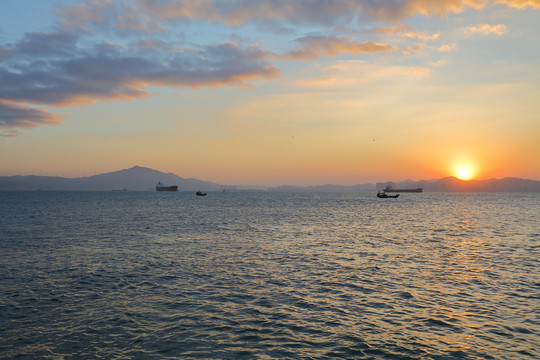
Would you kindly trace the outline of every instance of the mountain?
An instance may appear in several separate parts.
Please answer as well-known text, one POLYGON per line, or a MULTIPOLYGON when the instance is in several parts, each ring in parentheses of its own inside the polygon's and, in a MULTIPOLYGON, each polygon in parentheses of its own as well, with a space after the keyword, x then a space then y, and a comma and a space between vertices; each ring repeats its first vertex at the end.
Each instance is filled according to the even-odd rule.
POLYGON ((106 173, 88 177, 72 178, 37 176, 18 176, 0 177, 0 190, 56 190, 79 191, 107 191, 124 189, 138 191, 155 190, 155 185, 160 182, 166 185, 178 185, 180 191, 188 191, 207 190, 212 191, 223 189, 221 185, 214 183, 191 178, 185 179, 171 173, 165 173, 155 170, 138 166, 114 172, 106 173))

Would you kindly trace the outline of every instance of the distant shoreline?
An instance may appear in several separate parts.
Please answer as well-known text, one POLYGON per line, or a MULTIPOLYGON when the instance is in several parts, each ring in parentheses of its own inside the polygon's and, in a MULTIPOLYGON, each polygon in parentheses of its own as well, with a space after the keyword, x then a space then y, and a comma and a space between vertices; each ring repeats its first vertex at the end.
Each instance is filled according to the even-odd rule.
POLYGON ((15 191, 134 191, 155 191, 155 185, 159 182, 168 185, 177 185, 180 191, 257 191, 292 192, 345 192, 378 191, 389 185, 395 188, 407 189, 421 187, 424 192, 540 192, 540 181, 517 178, 513 178, 478 180, 461 180, 454 177, 418 181, 408 180, 397 182, 390 181, 352 185, 340 185, 332 184, 305 186, 288 185, 270 186, 224 185, 192 178, 186 179, 171 173, 165 173, 155 170, 137 166, 128 169, 86 177, 74 178, 66 178, 54 176, 17 175, 13 176, 0 176, 0 190, 15 191))

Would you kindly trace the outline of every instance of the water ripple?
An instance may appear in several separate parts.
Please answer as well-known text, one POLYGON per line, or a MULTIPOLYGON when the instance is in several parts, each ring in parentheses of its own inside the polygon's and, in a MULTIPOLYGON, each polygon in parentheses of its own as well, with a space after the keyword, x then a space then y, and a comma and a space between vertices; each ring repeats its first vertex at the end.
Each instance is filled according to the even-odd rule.
POLYGON ((539 346, 540 321, 537 314, 540 291, 538 259, 540 248, 536 214, 540 204, 540 197, 533 195, 525 202, 511 194, 404 194, 397 203, 380 202, 370 194, 210 193, 203 203, 190 194, 120 193, 0 193, 4 206, 0 208, 0 286, 0 358, 112 358, 141 359, 184 358, 260 359, 277 358, 306 359, 540 359, 539 346))

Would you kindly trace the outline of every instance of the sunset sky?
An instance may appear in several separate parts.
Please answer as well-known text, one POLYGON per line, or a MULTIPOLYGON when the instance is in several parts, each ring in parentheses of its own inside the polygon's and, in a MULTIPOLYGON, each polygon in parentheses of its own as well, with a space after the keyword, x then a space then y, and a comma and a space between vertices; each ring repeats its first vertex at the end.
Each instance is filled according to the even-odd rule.
POLYGON ((48 0, 1 0, 0 5, 0 175, 40 175, 78 177, 124 169, 136 165, 224 184, 295 185, 350 184, 405 179, 422 180, 448 176, 478 179, 516 177, 540 180, 540 0, 229 0, 131 0, 48 0))

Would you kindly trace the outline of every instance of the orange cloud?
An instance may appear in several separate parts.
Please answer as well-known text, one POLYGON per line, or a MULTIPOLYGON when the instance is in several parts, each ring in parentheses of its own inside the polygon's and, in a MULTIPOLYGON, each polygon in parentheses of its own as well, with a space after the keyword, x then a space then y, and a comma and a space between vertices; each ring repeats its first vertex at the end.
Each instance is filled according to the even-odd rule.
POLYGON ((423 49, 423 45, 419 44, 415 45, 412 45, 407 47, 406 49, 402 50, 402 54, 407 55, 417 53, 421 53, 423 49))
POLYGON ((497 0, 496 3, 503 4, 507 6, 516 8, 521 9, 529 7, 540 9, 540 0, 497 0))
POLYGON ((419 14, 429 16, 433 16, 446 17, 453 13, 462 13, 466 8, 481 9, 486 5, 487 1, 485 0, 440 0, 436 1, 426 0, 411 0, 403 2, 403 7, 401 15, 407 17, 419 14))
POLYGON ((479 24, 477 25, 473 25, 466 28, 465 31, 472 34, 475 33, 479 33, 483 35, 490 35, 492 34, 500 36, 507 32, 508 31, 507 27, 503 24, 494 25, 484 24, 479 24))
POLYGON ((455 43, 453 44, 446 44, 439 47, 438 50, 440 52, 448 52, 452 51, 456 49, 457 45, 455 43))
POLYGON ((16 128, 31 128, 43 125, 58 125, 64 117, 62 115, 52 114, 45 110, 36 109, 23 105, 4 100, 0 100, 0 136, 14 136, 19 133, 13 129, 16 128))
POLYGON ((323 57, 331 57, 336 56, 342 53, 348 53, 357 54, 362 53, 367 54, 371 54, 383 52, 392 52, 397 49, 393 46, 381 43, 375 43, 370 41, 356 42, 349 38, 341 38, 330 36, 307 36, 296 40, 300 47, 299 49, 292 51, 282 57, 286 59, 297 60, 314 60, 323 57))
POLYGON ((440 33, 436 33, 431 35, 428 35, 423 32, 419 32, 411 26, 405 25, 397 25, 393 27, 378 27, 373 30, 376 33, 380 33, 388 35, 396 35, 412 39, 417 39, 425 41, 431 41, 436 40, 440 37, 440 33))

